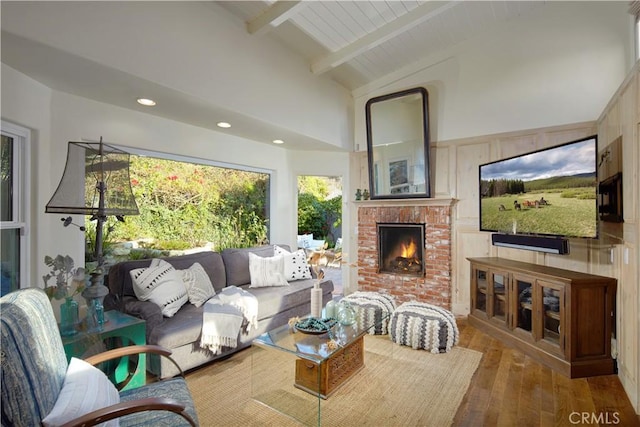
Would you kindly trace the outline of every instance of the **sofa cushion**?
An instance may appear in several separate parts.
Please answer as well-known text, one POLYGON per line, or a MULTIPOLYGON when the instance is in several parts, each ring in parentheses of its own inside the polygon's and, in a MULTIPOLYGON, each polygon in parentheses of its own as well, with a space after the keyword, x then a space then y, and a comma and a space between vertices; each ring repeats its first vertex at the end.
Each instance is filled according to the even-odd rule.
MULTIPOLYGON (((197 348, 202 330, 202 307, 198 308, 191 304, 186 304, 170 319, 166 319, 150 331, 148 338, 148 344, 154 344, 173 349, 190 343, 197 348)), ((278 287, 250 288, 246 285, 241 287, 257 297, 258 301, 258 321, 270 318, 284 311, 300 305, 309 304, 311 290, 316 280, 310 279, 293 282, 288 286, 278 287)), ((333 286, 332 281, 326 281, 320 284, 324 293, 331 293, 333 286)))
MULTIPOLYGON (((290 282, 289 286, 281 287, 247 288, 246 290, 255 295, 258 300, 258 321, 271 317, 285 310, 304 304, 309 305, 311 297, 311 291, 316 281, 315 279, 309 279, 290 282)), ((333 282, 327 281, 320 285, 324 294, 333 290, 333 282)))
POLYGON ((286 280, 291 281, 306 279, 311 279, 312 277, 304 249, 301 249, 292 253, 284 249, 277 245, 274 245, 274 253, 276 256, 280 255, 284 257, 284 274, 286 280))
POLYGON ((203 307, 196 307, 191 304, 185 304, 171 319, 167 319, 158 325, 149 333, 148 340, 148 344, 159 345, 171 349, 190 343, 194 343, 194 347, 198 345, 202 329, 203 315, 203 307))
MULTIPOLYGON (((251 278, 249 268, 249 252, 262 257, 270 257, 274 256, 273 246, 270 245, 260 246, 261 247, 233 249, 224 249, 221 254, 223 259, 226 273, 226 278, 227 286, 239 286, 251 283, 251 278)), ((287 245, 278 245, 289 250, 287 245)))
MULTIPOLYGON (((217 252, 207 251, 203 251, 185 255, 171 257, 161 258, 169 263, 179 270, 190 268, 197 261, 207 273, 216 292, 218 292, 226 286, 226 279, 225 266, 221 254, 217 252)), ((121 262, 110 267, 108 279, 108 284, 111 294, 116 296, 121 299, 126 296, 136 296, 133 290, 132 281, 129 272, 134 269, 147 267, 152 263, 150 259, 121 262)))
POLYGON ((250 288, 278 286, 288 286, 288 283, 284 275, 284 256, 265 257, 261 257, 253 253, 249 253, 249 265, 251 281, 250 288))
POLYGON ((189 269, 179 270, 187 291, 189 302, 198 307, 204 304, 207 300, 215 295, 215 291, 207 274, 200 263, 195 262, 189 269))
POLYGON ((172 265, 165 261, 160 259, 153 259, 149 267, 131 270, 130 274, 133 280, 134 291, 138 299, 145 301, 152 301, 160 307, 163 315, 167 317, 172 317, 188 300, 188 294, 181 275, 172 265))

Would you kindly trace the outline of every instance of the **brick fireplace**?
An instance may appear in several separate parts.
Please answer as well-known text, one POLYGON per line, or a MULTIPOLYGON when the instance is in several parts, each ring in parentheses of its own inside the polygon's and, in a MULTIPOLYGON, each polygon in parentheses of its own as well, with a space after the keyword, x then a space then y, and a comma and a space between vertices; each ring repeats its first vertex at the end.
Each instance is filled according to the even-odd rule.
POLYGON ((395 296, 398 303, 414 300, 430 303, 450 310, 452 304, 451 237, 451 213, 453 199, 422 199, 416 200, 404 199, 402 200, 372 200, 358 203, 358 290, 387 292, 395 296), (378 223, 397 224, 424 224, 424 273, 418 276, 385 272, 380 272, 379 259, 378 223))

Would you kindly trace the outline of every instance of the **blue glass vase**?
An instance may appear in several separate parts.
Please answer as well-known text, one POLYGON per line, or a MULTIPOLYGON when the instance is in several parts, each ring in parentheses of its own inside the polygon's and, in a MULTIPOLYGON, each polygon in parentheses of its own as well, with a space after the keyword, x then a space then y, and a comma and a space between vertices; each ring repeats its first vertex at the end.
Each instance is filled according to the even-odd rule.
POLYGON ((60 330, 62 336, 69 336, 73 335, 77 333, 76 329, 79 322, 79 314, 78 303, 71 297, 66 297, 65 302, 61 304, 60 309, 60 330))

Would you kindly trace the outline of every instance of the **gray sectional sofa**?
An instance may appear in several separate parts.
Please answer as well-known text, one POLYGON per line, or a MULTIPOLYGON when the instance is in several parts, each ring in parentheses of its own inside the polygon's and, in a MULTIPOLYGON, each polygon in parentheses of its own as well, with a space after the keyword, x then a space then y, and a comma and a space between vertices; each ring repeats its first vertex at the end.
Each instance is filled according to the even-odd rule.
MULTIPOLYGON (((249 257, 250 252, 263 257, 270 257, 274 255, 273 245, 242 249, 225 249, 221 253, 208 251, 179 256, 163 258, 177 269, 187 269, 196 262, 200 263, 208 275, 217 293, 227 286, 237 286, 250 292, 258 298, 258 328, 250 331, 248 335, 240 335, 237 347, 216 355, 200 347, 199 342, 201 336, 203 307, 197 307, 189 303, 184 304, 172 318, 163 317, 159 306, 149 301, 141 301, 136 298, 133 288, 130 270, 149 266, 151 260, 138 260, 119 263, 110 268, 108 278, 109 295, 105 299, 105 310, 116 309, 146 321, 146 336, 148 344, 160 345, 173 351, 172 356, 184 371, 225 356, 249 346, 254 338, 269 330, 287 323, 291 317, 308 315, 310 311, 310 294, 316 279, 297 280, 289 282, 289 286, 250 288, 249 257)), ((161 378, 172 377, 178 373, 177 368, 164 358, 152 358, 147 361, 147 370, 161 378)), ((332 298, 333 284, 329 279, 320 284, 323 291, 323 305, 332 298)), ((287 245, 277 245, 288 250, 287 245)))

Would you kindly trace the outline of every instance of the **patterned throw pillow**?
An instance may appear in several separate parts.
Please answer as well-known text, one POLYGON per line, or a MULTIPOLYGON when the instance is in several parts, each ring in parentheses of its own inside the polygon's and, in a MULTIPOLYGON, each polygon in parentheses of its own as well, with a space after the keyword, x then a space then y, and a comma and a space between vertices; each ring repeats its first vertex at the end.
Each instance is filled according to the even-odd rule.
POLYGON ((284 257, 280 256, 268 257, 261 257, 252 253, 249 253, 249 266, 251 281, 250 288, 277 286, 288 286, 288 283, 284 275, 284 257))
POLYGON ((134 293, 139 300, 146 301, 151 301, 160 307, 163 315, 167 317, 172 317, 188 300, 187 290, 180 274, 172 265, 163 260, 157 259, 153 259, 149 267, 131 270, 130 273, 132 280, 134 293))
POLYGON ((292 253, 274 244, 274 254, 277 256, 283 256, 284 260, 284 275, 287 281, 292 281, 306 279, 311 279, 312 277, 306 257, 306 252, 302 249, 292 253))
POLYGON ((178 270, 180 272, 187 291, 189 302, 198 307, 202 306, 206 301, 215 295, 215 291, 208 275, 200 263, 196 262, 192 266, 184 270, 178 270))
POLYGON ((297 235, 297 246, 300 248, 309 248, 313 239, 313 234, 305 234, 303 235, 297 235))
MULTIPOLYGON (((42 420, 44 426, 58 426, 91 412, 120 402, 120 397, 116 388, 102 371, 90 364, 80 359, 73 357, 68 366, 62 389, 51 412, 42 420)), ((118 418, 101 424, 108 427, 119 426, 118 418)))

